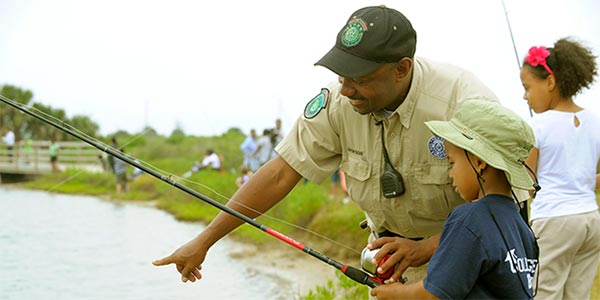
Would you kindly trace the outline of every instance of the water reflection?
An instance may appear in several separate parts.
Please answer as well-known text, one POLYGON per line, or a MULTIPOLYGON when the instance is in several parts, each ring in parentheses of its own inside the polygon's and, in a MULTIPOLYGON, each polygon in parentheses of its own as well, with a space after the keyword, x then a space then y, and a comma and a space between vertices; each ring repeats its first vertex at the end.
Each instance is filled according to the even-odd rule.
POLYGON ((167 299, 297 299, 297 293, 290 282, 260 273, 239 261, 230 259, 229 252, 240 245, 226 239, 218 243, 211 249, 209 258, 203 267, 206 276, 198 283, 182 284, 173 266, 158 268, 151 265, 151 261, 167 254, 202 230, 199 224, 177 222, 170 215, 153 208, 130 204, 120 205, 91 197, 62 195, 0 187, 0 271, 0 295, 5 299, 167 299))

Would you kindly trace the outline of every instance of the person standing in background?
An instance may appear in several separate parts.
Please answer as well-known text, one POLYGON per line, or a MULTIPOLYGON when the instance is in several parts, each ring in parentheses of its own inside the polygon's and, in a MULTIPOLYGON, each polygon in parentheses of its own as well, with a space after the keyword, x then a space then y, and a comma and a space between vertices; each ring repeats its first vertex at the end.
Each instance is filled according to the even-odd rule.
MULTIPOLYGON (((127 163, 118 158, 114 157, 114 172, 116 179, 116 194, 120 194, 128 191, 127 165, 127 163)), ((124 154, 125 152, 124 148, 119 148, 121 149, 117 150, 124 154)))
MULTIPOLYGON (((107 161, 108 159, 108 164, 110 167, 111 173, 112 171, 114 175, 115 173, 115 157, 109 154, 108 153, 107 161)), ((119 148, 116 137, 113 136, 111 139, 110 147, 114 149, 113 150, 117 151, 119 148)))
POLYGON ((524 61, 520 76, 525 91, 524 98, 536 114, 530 122, 535 134, 535 145, 526 162, 537 174, 541 189, 535 196, 531 204, 531 225, 537 237, 540 250, 538 292, 536 298, 545 300, 572 299, 588 299, 600 260, 600 215, 594 190, 599 188, 597 170, 600 160, 600 117, 574 103, 573 98, 594 82, 597 71, 596 59, 591 50, 572 38, 561 38, 551 47, 531 47, 524 61))
POLYGON ((272 151, 272 144, 271 135, 272 131, 269 129, 263 129, 263 135, 258 139, 257 143, 257 147, 253 155, 258 160, 259 167, 264 165, 266 163, 271 159, 272 151))
POLYGON ((244 156, 243 165, 246 165, 253 173, 258 169, 259 165, 258 161, 254 155, 253 155, 258 147, 257 142, 257 135, 255 129, 251 129, 250 134, 243 142, 240 146, 241 151, 242 151, 244 156))
POLYGON ((347 203, 348 199, 346 197, 348 196, 345 184, 345 180, 343 172, 341 169, 336 170, 338 171, 333 172, 331 176, 330 175, 331 186, 331 190, 332 198, 337 200, 338 199, 342 197, 343 197, 344 204, 347 203), (344 182, 341 181, 344 180, 344 182))
POLYGON ((56 142, 54 138, 52 138, 51 141, 49 148, 49 152, 52 172, 59 172, 58 163, 59 155, 59 151, 60 147, 56 142))
POLYGON ((280 118, 279 118, 275 120, 275 126, 271 131, 271 135, 272 149, 271 158, 275 157, 277 154, 275 151, 275 147, 282 141, 285 135, 284 134, 282 126, 282 122, 280 118))
POLYGON ((13 152, 15 141, 15 136, 13 131, 11 130, 6 130, 4 135, 2 137, 2 142, 7 145, 8 156, 8 160, 11 164, 13 160, 13 152))

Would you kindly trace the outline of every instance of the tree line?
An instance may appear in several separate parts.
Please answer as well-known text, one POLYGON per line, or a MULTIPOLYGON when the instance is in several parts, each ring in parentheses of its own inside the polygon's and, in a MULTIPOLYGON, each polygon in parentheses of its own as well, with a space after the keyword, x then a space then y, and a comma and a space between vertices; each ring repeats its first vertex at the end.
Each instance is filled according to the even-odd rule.
MULTIPOLYGON (((36 140, 76 140, 76 138, 14 108, 4 105, 0 111, 0 128, 5 129, 9 129, 13 131, 17 140, 30 138, 36 140)), ((87 134, 94 137, 98 137, 99 125, 87 116, 81 115, 76 115, 69 118, 63 109, 57 108, 32 101, 33 97, 33 92, 11 85, 2 85, 0 89, 0 94, 10 99, 28 107, 35 112, 42 112, 48 117, 54 120, 58 119, 87 134)))

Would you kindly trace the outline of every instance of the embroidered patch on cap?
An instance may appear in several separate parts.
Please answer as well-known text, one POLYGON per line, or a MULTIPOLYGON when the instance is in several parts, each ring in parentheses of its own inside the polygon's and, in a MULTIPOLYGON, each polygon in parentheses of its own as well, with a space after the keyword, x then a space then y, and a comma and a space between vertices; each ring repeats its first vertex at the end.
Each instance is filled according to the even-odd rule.
POLYGON ((429 139, 428 143, 428 147, 431 154, 435 157, 439 159, 445 159, 447 156, 444 145, 444 139, 441 137, 437 136, 433 136, 429 139))
POLYGON ((322 109, 326 107, 329 96, 329 90, 325 88, 323 88, 320 93, 308 102, 305 108, 304 113, 304 117, 308 119, 314 118, 322 109))
POLYGON ((364 32, 368 30, 366 23, 361 19, 353 19, 349 21, 342 35, 341 40, 342 44, 347 47, 351 47, 357 45, 361 41, 364 32))

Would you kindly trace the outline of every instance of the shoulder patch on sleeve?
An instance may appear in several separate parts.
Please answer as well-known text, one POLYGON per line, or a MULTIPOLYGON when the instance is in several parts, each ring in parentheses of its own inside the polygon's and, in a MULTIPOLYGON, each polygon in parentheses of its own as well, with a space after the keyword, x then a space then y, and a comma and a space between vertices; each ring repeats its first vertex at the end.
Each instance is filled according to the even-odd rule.
POLYGON ((304 110, 304 117, 308 119, 314 118, 322 109, 326 108, 329 97, 330 91, 326 88, 322 88, 320 93, 309 101, 306 106, 304 110))

